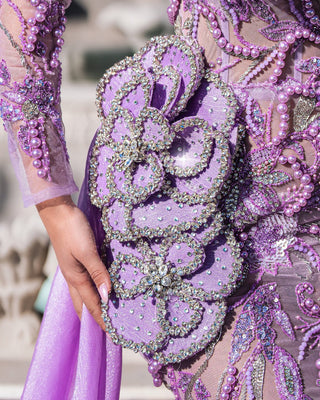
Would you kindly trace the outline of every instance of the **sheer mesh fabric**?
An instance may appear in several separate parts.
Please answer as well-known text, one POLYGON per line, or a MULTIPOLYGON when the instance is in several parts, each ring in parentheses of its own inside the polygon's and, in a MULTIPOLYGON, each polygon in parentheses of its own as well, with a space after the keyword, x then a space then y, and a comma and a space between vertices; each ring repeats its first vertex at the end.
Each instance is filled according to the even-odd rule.
MULTIPOLYGON (((45 132, 47 145, 50 153, 51 181, 39 178, 37 174, 37 170, 32 164, 34 159, 30 157, 22 150, 17 137, 19 129, 23 121, 10 122, 6 120, 4 125, 8 135, 8 145, 11 158, 15 171, 19 181, 24 200, 25 206, 38 203, 47 199, 74 192, 77 188, 73 180, 72 172, 69 164, 66 152, 58 135, 57 130, 50 119, 47 119, 45 125, 45 132)), ((28 19, 34 16, 35 8, 27 1, 19 0, 12 2, 4 0, 0 4, 0 19, 3 29, 0 29, 0 60, 5 60, 9 72, 11 76, 11 84, 16 83, 23 84, 25 78, 27 73, 33 74, 36 68, 44 69, 43 63, 39 57, 36 57, 37 68, 31 61, 30 58, 21 52, 22 45, 21 41, 22 29, 21 21, 25 24, 28 19), (20 47, 20 53, 16 48, 20 47), (21 14, 19 19, 18 13, 21 14)), ((44 78, 49 81, 59 90, 59 70, 58 72, 47 74, 45 72, 44 78)), ((48 49, 47 53, 50 54, 53 48, 53 38, 47 35, 43 40, 48 49)), ((4 91, 8 91, 8 88, 0 85, 0 96, 4 91)), ((55 110, 60 114, 60 107, 58 103, 55 110)), ((27 34, 31 33, 28 28, 27 34)))

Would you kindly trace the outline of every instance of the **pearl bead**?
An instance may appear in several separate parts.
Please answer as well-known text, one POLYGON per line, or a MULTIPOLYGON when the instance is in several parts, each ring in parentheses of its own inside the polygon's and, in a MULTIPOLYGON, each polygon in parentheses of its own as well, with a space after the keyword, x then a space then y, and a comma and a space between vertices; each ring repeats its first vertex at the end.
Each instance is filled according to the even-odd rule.
POLYGON ((304 198, 300 198, 299 201, 299 205, 300 203, 301 207, 305 207, 307 203, 307 202, 304 198))
POLYGON ((289 99, 287 94, 283 92, 279 94, 278 99, 280 103, 284 103, 288 102, 289 99))
POLYGON ((316 368, 320 370, 320 359, 317 359, 315 363, 316 367, 316 368))
POLYGON ((291 168, 295 171, 298 171, 300 168, 300 164, 299 163, 296 163, 292 164, 291 168))
POLYGON ((243 231, 240 235, 240 239, 243 241, 246 241, 248 237, 248 234, 244 232, 243 231))
POLYGON ((289 121, 290 118, 288 114, 282 114, 280 117, 281 121, 285 121, 285 122, 289 121))
POLYGON ((30 143, 33 148, 37 148, 40 147, 41 143, 41 140, 37 137, 33 137, 30 142, 30 143))
POLYGON ((33 166, 38 169, 41 168, 42 164, 40 160, 38 159, 37 159, 33 161, 33 166))
POLYGON ((153 379, 154 386, 156 387, 160 387, 162 384, 162 379, 157 377, 153 379))
POLYGON ((298 213, 301 209, 300 205, 297 203, 295 203, 292 208, 293 208, 294 213, 298 213))
POLYGON ((279 145, 281 142, 281 138, 279 137, 275 137, 272 139, 272 143, 275 145, 279 145))
POLYGON ((303 173, 301 170, 298 170, 294 172, 294 178, 296 179, 300 179, 302 177, 303 173))
POLYGON ((51 69, 52 68, 57 68, 59 65, 59 61, 55 59, 52 59, 50 62, 51 69))
POLYGON ((228 381, 226 382, 230 385, 232 385, 236 382, 236 378, 235 377, 231 375, 231 376, 229 375, 226 380, 228 381))
POLYGON ((235 45, 234 47, 234 51, 236 55, 238 55, 242 53, 242 47, 239 45, 235 45))
POLYGON ((295 34, 296 38, 301 38, 303 34, 303 33, 302 29, 298 28, 297 30, 296 28, 295 34))
POLYGON ((303 192, 303 197, 306 199, 310 199, 311 195, 312 194, 306 191, 303 192))
POLYGON ((43 154, 41 150, 39 149, 34 149, 31 154, 32 158, 34 158, 39 159, 43 154))
POLYGON ((288 43, 284 41, 281 41, 279 45, 279 49, 284 52, 288 51, 289 47, 288 43))
POLYGON ((309 39, 311 42, 315 41, 316 37, 316 36, 313 32, 311 33, 310 34, 309 39))
POLYGON ((282 155, 279 157, 279 163, 282 165, 286 164, 288 160, 286 156, 282 155))
POLYGON ((286 89, 288 95, 291 96, 294 94, 294 88, 290 86, 286 89))
POLYGON ((38 34, 39 30, 40 29, 36 26, 32 26, 30 29, 30 32, 34 35, 38 34))
POLYGON ((310 184, 306 184, 304 187, 304 190, 308 192, 313 192, 314 188, 314 185, 312 183, 308 183, 310 184))
POLYGON ((39 22, 43 22, 45 19, 45 15, 43 13, 37 12, 35 16, 35 19, 39 22))
POLYGON ((286 58, 286 53, 281 51, 279 51, 277 55, 278 57, 278 59, 283 60, 286 58))
POLYGON ((237 368, 233 366, 229 366, 231 367, 228 367, 228 374, 233 375, 235 375, 237 372, 237 368))
POLYGON ((28 43, 26 46, 26 50, 29 52, 33 52, 35 48, 35 47, 32 43, 28 43))
POLYGON ((290 33, 289 32, 286 36, 286 42, 290 44, 293 44, 295 42, 296 38, 294 34, 290 33))
POLYGON ((311 309, 311 313, 313 314, 317 314, 320 310, 320 308, 318 304, 314 304, 312 308, 311 309))
POLYGON ((309 90, 305 88, 303 88, 302 94, 304 95, 302 96, 308 97, 309 95, 309 90))
POLYGON ((307 39, 307 37, 308 39, 310 35, 310 31, 308 29, 304 29, 302 35, 303 37, 307 39))
POLYGON ((273 84, 275 84, 276 83, 278 79, 275 75, 271 75, 269 78, 269 82, 273 84))
POLYGON ((278 77, 282 74, 282 70, 279 68, 275 68, 273 72, 274 75, 278 77))
POLYGON ((286 112, 287 114, 288 108, 286 104, 281 104, 283 103, 279 104, 277 107, 277 111, 281 114, 285 114, 286 112))
POLYGON ((44 3, 40 3, 37 8, 37 10, 41 13, 45 13, 47 11, 47 7, 44 3))
POLYGON ((248 56, 250 55, 250 49, 246 47, 245 46, 242 50, 242 54, 247 57, 248 56))
POLYGON ((226 393, 230 393, 232 390, 232 386, 228 384, 227 384, 222 387, 222 391, 226 393))
POLYGON ((227 42, 227 40, 223 37, 222 37, 217 41, 217 45, 221 48, 224 48, 226 46, 227 42))
POLYGON ((37 172, 37 175, 41 178, 45 178, 46 174, 46 173, 43 169, 39 169, 37 172))
POLYGON ((288 161, 290 164, 294 164, 296 161, 296 157, 292 155, 288 156, 288 161))
POLYGON ((306 184, 310 183, 311 179, 310 175, 306 174, 302 176, 301 181, 302 183, 306 185, 306 184))
POLYGON ((217 39, 220 38, 221 34, 221 30, 219 28, 215 28, 217 29, 214 29, 212 33, 213 37, 217 39))
POLYGON ((307 308, 311 308, 314 304, 314 303, 313 299, 309 298, 307 298, 304 303, 307 308))
POLYGON ((229 398, 229 394, 227 393, 223 393, 220 395, 220 399, 223 400, 228 400, 229 398))
POLYGON ((292 209, 290 208, 286 208, 284 212, 286 216, 291 217, 292 217, 294 213, 292 209))
POLYGON ((285 62, 282 60, 277 60, 276 64, 280 69, 281 67, 281 69, 285 67, 285 62))
POLYGON ((225 46, 225 51, 230 52, 232 52, 234 48, 233 44, 231 43, 227 43, 226 48, 225 46))
POLYGON ((252 50, 251 48, 251 55, 254 59, 259 57, 260 53, 258 49, 253 48, 252 50))

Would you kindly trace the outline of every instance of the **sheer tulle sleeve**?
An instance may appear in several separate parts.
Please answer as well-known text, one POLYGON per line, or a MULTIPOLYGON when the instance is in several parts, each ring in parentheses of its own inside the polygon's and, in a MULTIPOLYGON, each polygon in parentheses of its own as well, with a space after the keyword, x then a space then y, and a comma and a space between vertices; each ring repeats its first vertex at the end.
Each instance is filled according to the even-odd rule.
POLYGON ((69 163, 64 136, 64 128, 61 116, 60 103, 61 68, 58 59, 63 43, 62 37, 65 21, 64 13, 67 3, 60 0, 43 1, 39 0, 0 0, 0 112, 8 138, 8 146, 12 162, 18 178, 23 196, 25 206, 38 203, 51 198, 72 193, 77 190, 69 163))

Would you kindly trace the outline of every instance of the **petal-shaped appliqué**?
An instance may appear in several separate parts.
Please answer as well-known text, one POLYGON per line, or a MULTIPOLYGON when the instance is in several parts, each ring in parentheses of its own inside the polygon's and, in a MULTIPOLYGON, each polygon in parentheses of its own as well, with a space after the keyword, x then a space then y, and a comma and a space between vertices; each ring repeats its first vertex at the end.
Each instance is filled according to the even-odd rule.
POLYGON ((194 116, 206 120, 210 126, 217 130, 222 131, 226 135, 228 134, 230 129, 229 125, 234 126, 234 119, 239 107, 236 99, 230 88, 223 82, 221 80, 217 74, 210 72, 205 77, 189 102, 182 114, 184 116, 194 116))
POLYGON ((164 68, 168 65, 174 66, 175 70, 180 74, 181 80, 176 102, 168 114, 168 118, 171 119, 175 117, 180 111, 184 109, 187 103, 199 85, 201 80, 203 67, 203 57, 199 47, 194 41, 192 44, 188 44, 185 38, 176 36, 172 36, 168 37, 157 37, 150 40, 157 43, 157 46, 153 63, 161 66, 164 68))
POLYGON ((99 204, 109 205, 111 200, 111 194, 109 189, 107 186, 108 176, 107 178, 105 166, 111 159, 114 154, 114 152, 111 147, 104 145, 99 148, 99 154, 97 157, 98 166, 97 164, 97 174, 96 179, 91 183, 94 185, 94 189, 96 194, 99 199, 99 204))
MULTIPOLYGON (((186 358, 191 356, 207 346, 206 345, 218 336, 224 321, 226 310, 226 304, 223 302, 205 303, 200 303, 204 310, 201 321, 196 328, 191 331, 190 334, 184 337, 170 338, 165 347, 159 352, 160 360, 165 364, 174 362, 178 362, 186 358)), ((170 307, 174 307, 174 303, 170 303, 170 307)), ((182 312, 185 312, 186 308, 182 308, 182 312)))
POLYGON ((182 83, 182 79, 178 71, 172 65, 168 65, 163 68, 159 66, 153 69, 154 73, 153 78, 155 82, 154 83, 153 92, 151 102, 151 106, 161 111, 164 116, 168 117, 173 106, 177 103, 177 99, 182 83))
POLYGON ((166 261, 171 263, 174 265, 178 275, 181 276, 187 275, 194 272, 203 265, 204 257, 204 250, 202 245, 198 241, 194 239, 188 234, 184 234, 176 238, 169 238, 164 240, 161 245, 161 253, 163 254, 166 261))
POLYGON ((164 166, 167 172, 175 176, 184 177, 193 177, 207 167, 209 159, 211 156, 211 151, 213 144, 213 131, 206 121, 196 118, 189 118, 177 121, 172 127, 175 133, 175 138, 170 149, 164 152, 162 157, 164 166))
POLYGON ((97 98, 98 114, 103 123, 111 110, 113 101, 116 93, 120 90, 124 82, 131 81, 135 74, 131 58, 127 58, 114 65, 112 68, 108 70, 100 81, 97 88, 97 98))
MULTIPOLYGON (((110 177, 107 184, 112 196, 128 204, 137 204, 144 201, 161 187, 163 182, 164 174, 161 162, 158 156, 154 153, 148 153, 145 155, 145 159, 137 163, 134 157, 138 154, 136 150, 132 149, 132 160, 125 150, 124 152, 116 153, 112 160, 107 167, 106 175, 110 177)), ((132 146, 132 141, 130 142, 132 146)))
POLYGON ((150 297, 144 298, 142 294, 133 300, 122 300, 116 297, 115 294, 111 293, 108 305, 103 304, 103 317, 106 324, 106 330, 112 338, 115 343, 127 348, 144 353, 148 353, 156 351, 162 346, 166 336, 161 329, 156 319, 156 306, 153 298, 150 297))
POLYGON ((215 299, 217 295, 228 296, 237 286, 237 282, 242 272, 242 265, 241 250, 232 232, 230 231, 225 234, 218 235, 212 243, 206 246, 205 251, 205 259, 200 269, 190 276, 184 277, 184 281, 190 283, 194 289, 197 289, 197 293, 194 297, 209 300, 215 299))
POLYGON ((184 232, 193 227, 197 228, 208 219, 215 209, 215 205, 210 204, 206 205, 198 205, 190 206, 187 204, 177 203, 171 199, 165 198, 161 193, 151 196, 143 206, 134 207, 130 213, 130 227, 140 235, 143 236, 153 238, 151 237, 161 236, 165 237, 178 232, 184 232))

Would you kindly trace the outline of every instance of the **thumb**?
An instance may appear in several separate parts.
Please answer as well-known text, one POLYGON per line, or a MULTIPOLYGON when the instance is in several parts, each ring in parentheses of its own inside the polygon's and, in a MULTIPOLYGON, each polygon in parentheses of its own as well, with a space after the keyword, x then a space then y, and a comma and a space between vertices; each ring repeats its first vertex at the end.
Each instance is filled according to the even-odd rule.
POLYGON ((112 286, 110 276, 105 266, 98 255, 96 255, 90 260, 90 264, 86 268, 99 292, 101 298, 103 302, 107 303, 109 299, 109 294, 111 291, 112 286))

